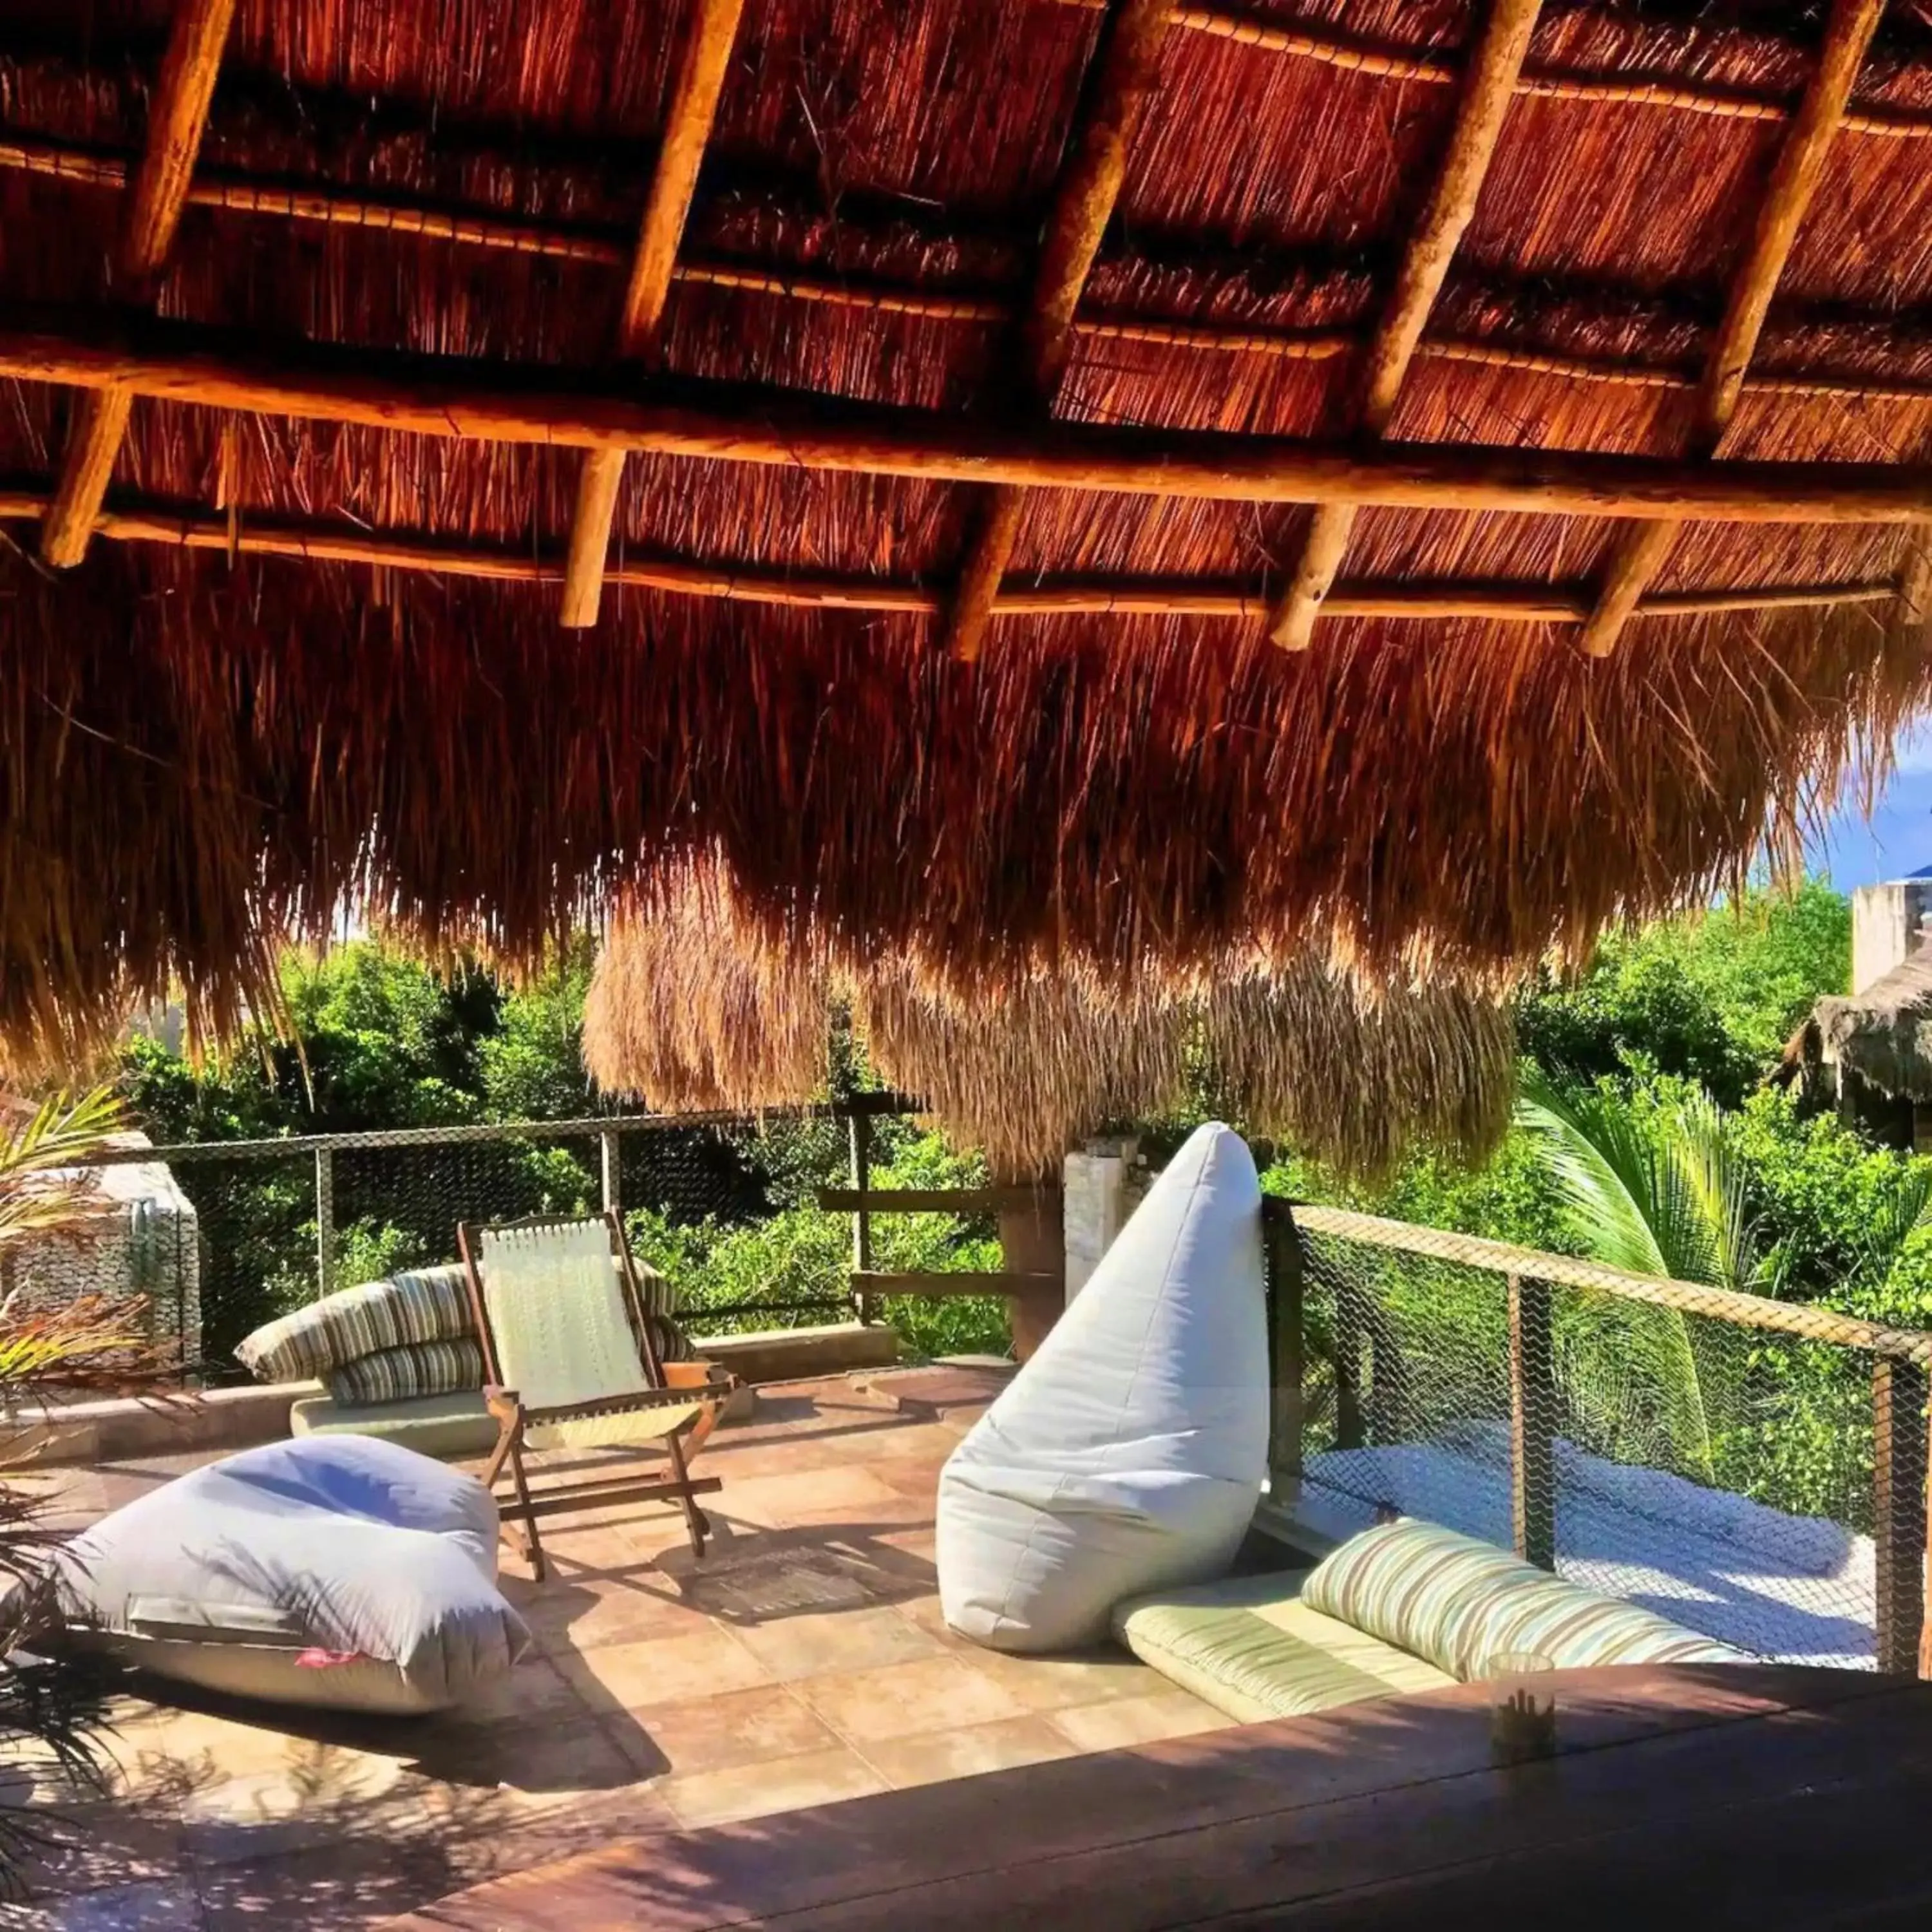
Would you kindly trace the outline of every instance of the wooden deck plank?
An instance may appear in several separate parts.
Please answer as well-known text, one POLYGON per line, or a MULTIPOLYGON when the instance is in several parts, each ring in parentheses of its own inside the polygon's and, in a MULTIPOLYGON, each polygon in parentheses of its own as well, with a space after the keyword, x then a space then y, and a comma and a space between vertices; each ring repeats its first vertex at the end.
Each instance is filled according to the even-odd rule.
MULTIPOLYGON (((468 1928, 631 1927, 668 1932, 752 1923, 811 1932, 1036 1922, 1119 1928, 1221 1922, 1450 1873, 1459 1886, 1483 1860, 1520 1867, 1549 1847, 1669 1830, 1692 1818, 1704 1821, 1709 1848, 1758 1817, 1802 1806, 1808 1789, 1863 1793, 1872 1816, 1924 1804, 1932 1787, 1932 1688, 1858 1673, 1714 1666, 1573 1674, 1562 1690, 1560 1762, 1499 1773, 1488 1762, 1486 1693, 1478 1686, 823 1807, 698 1833, 665 1834, 481 1887, 398 1924, 468 1928)), ((1898 1886, 1932 1885, 1932 1844, 1894 1858, 1898 1886)))

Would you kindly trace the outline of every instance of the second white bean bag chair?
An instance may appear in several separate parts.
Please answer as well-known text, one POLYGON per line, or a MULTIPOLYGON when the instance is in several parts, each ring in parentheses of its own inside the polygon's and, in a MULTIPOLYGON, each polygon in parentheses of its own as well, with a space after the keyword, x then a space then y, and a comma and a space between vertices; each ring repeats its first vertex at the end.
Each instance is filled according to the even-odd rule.
POLYGON ((1247 1530, 1266 1475, 1270 1388, 1257 1175, 1246 1145, 1224 1125, 1201 1127, 1174 1156, 1052 1334, 949 1459, 940 1479, 937 1517, 938 1562, 943 1612, 953 1630, 995 1650, 1048 1653, 1101 1641, 1115 1603, 1138 1593, 1225 1574, 1247 1530))
POLYGON ((98 1522, 60 1552, 57 1577, 65 1642, 206 1688, 301 1705, 395 1713, 423 1712, 464 1704, 508 1670, 530 1640, 520 1617, 496 1590, 497 1514, 488 1491, 475 1478, 388 1442, 345 1434, 271 1444, 225 1458, 156 1490, 98 1522))

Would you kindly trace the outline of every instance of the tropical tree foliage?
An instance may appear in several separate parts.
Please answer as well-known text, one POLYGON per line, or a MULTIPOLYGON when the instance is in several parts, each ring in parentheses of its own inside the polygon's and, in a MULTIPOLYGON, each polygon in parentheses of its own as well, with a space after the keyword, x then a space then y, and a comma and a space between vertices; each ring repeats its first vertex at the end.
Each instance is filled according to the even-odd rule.
MULTIPOLYGON (((91 1674, 35 1656, 31 1646, 44 1635, 50 1611, 55 1540, 43 1526, 38 1496, 17 1483, 0 1478, 0 1746, 15 1777, 85 1792, 100 1788, 104 1765, 98 1742, 103 1716, 102 1682, 91 1674)), ((62 1309, 31 1309, 16 1294, 0 1304, 0 1409, 11 1417, 38 1398, 142 1387, 154 1372, 145 1339, 146 1310, 140 1302, 86 1297, 62 1309)), ((0 1250, 24 1240, 56 1239, 87 1211, 86 1185, 77 1173, 127 1124, 118 1100, 98 1089, 76 1098, 58 1094, 0 1133, 0 1250)), ((0 1804, 0 1893, 17 1894, 22 1888, 22 1867, 44 1836, 45 1817, 10 1797, 0 1804)), ((17 1424, 0 1424, 0 1463, 16 1460, 22 1450, 17 1424)))

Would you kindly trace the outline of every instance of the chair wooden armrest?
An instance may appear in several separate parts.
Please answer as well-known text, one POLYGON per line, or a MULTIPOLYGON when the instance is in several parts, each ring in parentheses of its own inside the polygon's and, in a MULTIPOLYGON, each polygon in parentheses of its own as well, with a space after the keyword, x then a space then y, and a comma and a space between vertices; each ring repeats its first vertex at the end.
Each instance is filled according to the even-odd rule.
POLYGON ((740 1387, 739 1378, 728 1372, 720 1370, 714 1364, 695 1360, 663 1364, 662 1372, 667 1388, 707 1390, 728 1396, 740 1387))

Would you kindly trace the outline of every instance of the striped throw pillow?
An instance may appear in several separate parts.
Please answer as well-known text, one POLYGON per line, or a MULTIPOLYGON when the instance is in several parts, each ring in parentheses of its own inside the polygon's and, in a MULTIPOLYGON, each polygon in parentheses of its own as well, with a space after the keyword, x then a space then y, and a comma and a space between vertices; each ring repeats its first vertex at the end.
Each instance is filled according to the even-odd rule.
POLYGON ((412 1345, 460 1339, 474 1334, 465 1270, 459 1263, 398 1271, 394 1276, 337 1292, 254 1331, 235 1350, 238 1358, 258 1380, 272 1382, 316 1378, 368 1355, 412 1345))
POLYGON ((1591 1591, 1529 1564, 1505 1551, 1433 1524, 1406 1518, 1364 1531, 1334 1551, 1307 1578, 1301 1594, 1306 1606, 1426 1660, 1462 1682, 1482 1676, 1489 1660, 1505 1652, 1545 1655, 1558 1669, 1636 1662, 1748 1662, 1744 1654, 1669 1622, 1641 1606, 1591 1591))
POLYGON ((482 1347, 472 1336, 453 1340, 414 1343, 368 1354, 334 1370, 326 1378, 328 1394, 340 1405, 357 1407, 481 1388, 485 1378, 482 1347))

